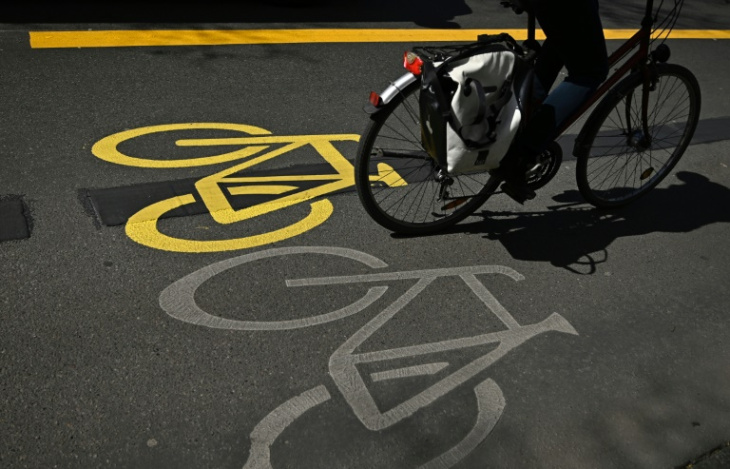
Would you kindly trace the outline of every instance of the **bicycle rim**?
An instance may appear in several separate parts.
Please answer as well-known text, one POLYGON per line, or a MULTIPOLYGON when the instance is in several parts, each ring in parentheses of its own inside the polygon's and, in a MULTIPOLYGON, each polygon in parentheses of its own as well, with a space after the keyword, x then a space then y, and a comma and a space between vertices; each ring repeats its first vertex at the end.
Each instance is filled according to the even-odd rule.
POLYGON ((699 118, 700 106, 700 90, 695 77, 686 68, 676 65, 661 64, 656 66, 657 82, 649 93, 647 113, 648 132, 644 130, 642 123, 642 93, 643 83, 639 75, 629 77, 604 99, 588 121, 585 139, 587 151, 579 157, 577 168, 577 182, 582 195, 592 204, 599 207, 615 207, 629 203, 647 193, 666 177, 684 153, 693 135, 699 118))
POLYGON ((359 147, 355 167, 356 184, 362 204, 373 220, 391 231, 407 234, 424 234, 436 232, 461 221, 480 207, 496 188, 497 182, 487 172, 451 177, 449 185, 439 181, 439 168, 422 146, 419 113, 419 83, 415 82, 407 87, 383 109, 372 116, 359 147))

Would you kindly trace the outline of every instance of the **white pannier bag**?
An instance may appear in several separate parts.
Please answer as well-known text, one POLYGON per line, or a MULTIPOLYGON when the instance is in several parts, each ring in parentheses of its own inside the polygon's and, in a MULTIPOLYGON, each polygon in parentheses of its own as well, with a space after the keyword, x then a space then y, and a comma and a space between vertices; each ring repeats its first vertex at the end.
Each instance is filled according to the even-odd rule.
POLYGON ((453 123, 458 127, 455 129, 451 122, 446 127, 447 143, 447 168, 450 175, 489 170, 498 167, 501 160, 506 154, 520 125, 521 117, 516 95, 512 90, 513 74, 516 57, 514 52, 506 50, 475 55, 450 64, 447 76, 459 85, 451 101, 453 123), (467 139, 468 143, 462 138, 472 134, 473 139, 467 139), (484 94, 480 96, 479 84, 484 94))
POLYGON ((429 54, 423 62, 421 79, 420 110, 422 142, 425 150, 452 176, 495 169, 508 151, 518 131, 522 116, 515 88, 515 70, 525 71, 523 51, 508 34, 494 36, 481 36, 479 42, 450 49, 447 53, 441 49, 434 52, 425 47, 419 48, 429 54))

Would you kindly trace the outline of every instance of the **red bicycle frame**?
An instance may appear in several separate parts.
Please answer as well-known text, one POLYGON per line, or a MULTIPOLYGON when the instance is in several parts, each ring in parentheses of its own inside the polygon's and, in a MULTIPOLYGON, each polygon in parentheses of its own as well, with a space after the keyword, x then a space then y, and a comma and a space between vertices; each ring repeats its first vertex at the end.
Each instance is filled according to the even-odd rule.
MULTIPOLYGON (((639 30, 608 57, 609 68, 613 68, 638 46, 638 50, 632 55, 604 81, 585 103, 565 120, 558 129, 558 136, 564 132, 625 75, 637 68, 641 70, 644 85, 642 99, 642 123, 644 134, 648 136, 647 123, 648 92, 651 83, 648 66, 647 67, 653 22, 652 18, 653 0, 647 0, 645 15, 643 19, 639 30)), ((534 13, 528 11, 528 42, 534 42, 535 36, 535 20, 534 13)))

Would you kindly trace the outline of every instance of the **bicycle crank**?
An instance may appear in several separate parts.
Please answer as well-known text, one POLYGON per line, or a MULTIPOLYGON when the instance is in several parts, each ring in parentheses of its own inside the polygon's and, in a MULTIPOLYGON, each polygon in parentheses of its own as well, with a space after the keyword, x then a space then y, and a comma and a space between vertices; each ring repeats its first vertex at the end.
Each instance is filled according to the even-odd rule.
POLYGON ((535 190, 545 186, 557 173, 560 167, 562 160, 562 149, 557 142, 553 142, 539 155, 537 163, 526 173, 527 186, 531 189, 535 190))

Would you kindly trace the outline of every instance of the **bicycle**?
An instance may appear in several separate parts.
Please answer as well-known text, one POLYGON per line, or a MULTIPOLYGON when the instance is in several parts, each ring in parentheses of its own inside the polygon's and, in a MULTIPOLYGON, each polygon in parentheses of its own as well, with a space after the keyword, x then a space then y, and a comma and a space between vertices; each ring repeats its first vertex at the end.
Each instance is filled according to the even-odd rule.
MULTIPOLYGON (((558 138, 596 103, 576 138, 573 153, 577 158, 576 180, 579 191, 586 201, 598 208, 615 208, 633 202, 650 191, 665 178, 683 155, 693 136, 700 115, 701 95, 698 81, 691 71, 681 65, 667 63, 671 52, 665 43, 679 16, 684 0, 676 0, 660 20, 664 0, 655 11, 653 0, 647 0, 645 14, 638 31, 609 56, 610 70, 619 65, 585 103, 558 128, 558 138)), ((366 110, 371 117, 360 141, 355 161, 355 182, 361 203, 372 219, 393 232, 414 235, 435 233, 458 223, 473 213, 498 191, 502 180, 493 170, 451 176, 425 151, 421 138, 419 111, 420 78, 410 71, 397 79, 381 93, 372 93, 366 110), (373 175, 386 164, 400 173, 404 183, 396 187, 384 187, 373 175)), ((562 160, 562 148, 555 140, 541 157, 540 165, 526 181, 533 190, 543 187, 555 176, 562 160)), ((535 15, 527 11, 527 39, 519 49, 523 59, 533 66, 539 45, 535 39, 535 15)), ((467 47, 478 47, 478 43, 413 48, 435 60, 445 60, 467 47)), ((524 106, 522 123, 528 121, 530 109, 524 106)), ((406 52, 405 62, 414 60, 413 52, 406 52)), ((521 11, 508 0, 502 5, 521 11)))

